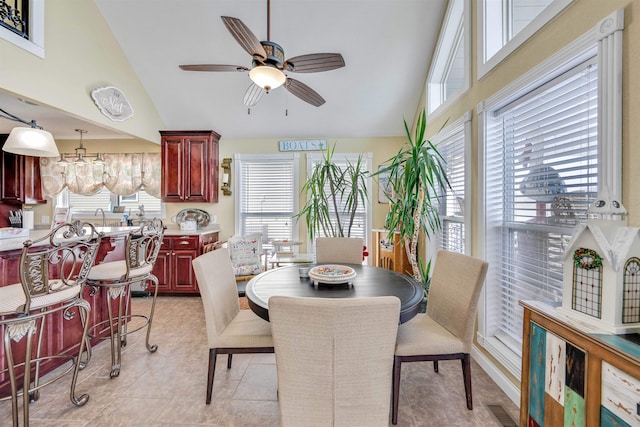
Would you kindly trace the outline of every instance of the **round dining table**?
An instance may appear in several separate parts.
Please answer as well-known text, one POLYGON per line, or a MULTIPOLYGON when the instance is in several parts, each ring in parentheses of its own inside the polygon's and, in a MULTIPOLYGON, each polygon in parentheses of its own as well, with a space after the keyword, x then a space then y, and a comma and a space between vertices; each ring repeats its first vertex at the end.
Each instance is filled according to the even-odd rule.
POLYGON ((390 270, 366 265, 343 264, 354 269, 356 275, 346 283, 316 284, 312 279, 300 276, 300 268, 310 269, 317 264, 301 264, 281 267, 263 272, 250 280, 247 284, 246 291, 249 307, 261 318, 269 321, 268 304, 269 297, 277 295, 303 297, 330 298, 354 298, 388 296, 395 296, 399 298, 401 303, 399 323, 404 323, 412 318, 419 312, 424 293, 422 285, 408 275, 398 273, 390 270))

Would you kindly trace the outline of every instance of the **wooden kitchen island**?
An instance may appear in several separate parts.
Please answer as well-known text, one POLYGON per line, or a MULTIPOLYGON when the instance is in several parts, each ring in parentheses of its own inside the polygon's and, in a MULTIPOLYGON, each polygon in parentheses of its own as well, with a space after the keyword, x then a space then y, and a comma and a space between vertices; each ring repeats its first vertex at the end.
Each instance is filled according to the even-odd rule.
MULTIPOLYGON (((190 263, 183 262, 186 256, 190 260, 200 254, 205 244, 218 240, 219 230, 215 228, 190 231, 183 231, 173 228, 167 228, 163 242, 164 257, 161 264, 156 263, 155 271, 160 281, 158 294, 167 293, 179 293, 198 294, 197 284, 190 263), (163 284, 176 282, 172 274, 179 278, 185 289, 175 292, 163 284)), ((43 352, 47 354, 77 354, 80 334, 82 330, 79 315, 70 320, 64 320, 61 312, 47 319, 43 339, 43 352)), ((27 239, 35 240, 47 234, 50 230, 32 230, 28 238, 0 240, 0 286, 5 286, 20 282, 19 273, 19 265, 23 243, 27 239)), ((124 259, 124 251, 126 236, 135 227, 97 227, 97 231, 105 233, 95 260, 96 264, 124 259)), ((88 287, 83 291, 83 297, 91 304, 90 327, 108 319, 104 288, 93 289, 88 287)), ((10 390, 8 374, 4 373, 0 375, 0 397, 8 396, 10 390)), ((0 372, 6 368, 4 344, 0 341, 0 372)), ((47 373, 58 366, 52 361, 42 365, 42 372, 47 373)), ((92 331, 96 336, 108 336, 108 330, 92 331)), ((96 339, 93 345, 100 341, 96 339)))

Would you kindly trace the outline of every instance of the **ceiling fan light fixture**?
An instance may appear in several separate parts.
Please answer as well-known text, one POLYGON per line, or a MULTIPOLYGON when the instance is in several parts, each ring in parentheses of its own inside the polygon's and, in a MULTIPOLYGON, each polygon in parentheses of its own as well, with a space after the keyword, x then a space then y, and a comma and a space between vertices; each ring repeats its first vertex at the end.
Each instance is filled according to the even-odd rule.
POLYGON ((269 66, 257 66, 250 70, 249 75, 252 81, 257 85, 268 91, 279 87, 285 83, 286 77, 282 71, 276 68, 269 66))

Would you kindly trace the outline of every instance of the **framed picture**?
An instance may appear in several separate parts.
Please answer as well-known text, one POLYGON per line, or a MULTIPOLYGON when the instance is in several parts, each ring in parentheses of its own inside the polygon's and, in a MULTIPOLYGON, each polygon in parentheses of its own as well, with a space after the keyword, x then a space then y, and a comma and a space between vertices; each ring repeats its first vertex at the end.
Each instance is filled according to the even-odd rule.
MULTIPOLYGON (((379 187, 378 196, 378 203, 387 203, 390 201, 387 195, 393 193, 389 181, 389 172, 385 173, 382 173, 378 175, 377 174, 379 187)), ((379 171, 385 166, 381 165, 378 167, 379 171)))

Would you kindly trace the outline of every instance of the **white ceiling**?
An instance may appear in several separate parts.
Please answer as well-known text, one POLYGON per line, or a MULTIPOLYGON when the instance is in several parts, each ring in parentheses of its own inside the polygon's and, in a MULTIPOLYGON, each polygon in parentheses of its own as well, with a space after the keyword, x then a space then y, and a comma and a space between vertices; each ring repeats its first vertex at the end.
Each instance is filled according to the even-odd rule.
MULTIPOLYGON (((189 72, 180 70, 177 65, 203 63, 251 66, 251 58, 238 44, 225 27, 219 16, 238 17, 261 40, 267 39, 267 0, 94 0, 156 107, 167 129, 213 129, 227 139, 270 138, 320 138, 399 136, 404 135, 403 118, 411 121, 417 108, 447 0, 272 0, 271 5, 271 40, 281 45, 287 58, 310 53, 335 52, 343 54, 346 67, 322 73, 290 73, 290 77, 300 80, 318 92, 327 102, 320 107, 313 107, 281 88, 275 89, 248 112, 241 99, 250 83, 248 73, 228 72, 189 72)), ((42 107, 32 107, 22 104, 17 111, 9 111, 28 120, 35 119, 57 137, 56 130, 80 127, 79 123, 66 123, 59 117, 50 124, 40 119, 40 114, 55 114, 42 107)), ((0 120, 0 133, 13 126, 5 120, 0 120)))

